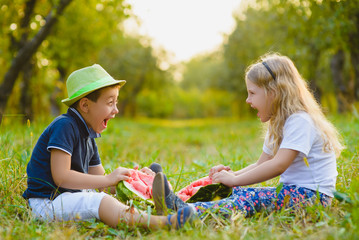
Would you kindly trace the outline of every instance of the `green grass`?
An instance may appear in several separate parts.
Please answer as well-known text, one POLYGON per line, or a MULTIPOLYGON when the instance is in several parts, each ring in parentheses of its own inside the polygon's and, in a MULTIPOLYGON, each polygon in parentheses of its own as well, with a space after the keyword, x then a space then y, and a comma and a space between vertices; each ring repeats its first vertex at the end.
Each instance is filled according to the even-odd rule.
MULTIPOLYGON (((231 222, 212 216, 199 223, 179 231, 170 230, 150 231, 139 228, 129 229, 125 224, 114 230, 98 221, 45 223, 34 219, 21 196, 26 187, 26 165, 30 158, 32 149, 42 131, 50 121, 33 123, 29 126, 19 124, 16 119, 6 119, 0 127, 0 169, 1 173, 0 194, 0 239, 64 239, 115 238, 182 239, 303 239, 359 239, 359 223, 359 145, 359 120, 352 116, 338 116, 331 119, 343 135, 347 148, 338 160, 338 169, 337 190, 349 196, 351 203, 334 199, 331 207, 324 209, 318 206, 295 212, 284 211, 273 213, 269 215, 259 214, 250 218, 244 218, 240 215, 234 216, 231 222)), ((162 164, 173 186, 178 190, 192 181, 207 174, 211 166, 221 163, 239 169, 253 162, 258 158, 262 147, 261 126, 258 120, 217 119, 172 121, 168 120, 151 120, 145 119, 129 120, 117 119, 111 121, 108 129, 97 142, 104 167, 108 172, 119 166, 132 167, 136 164, 147 166, 154 161, 162 164)), ((277 186, 278 178, 258 185, 265 186, 277 186)))

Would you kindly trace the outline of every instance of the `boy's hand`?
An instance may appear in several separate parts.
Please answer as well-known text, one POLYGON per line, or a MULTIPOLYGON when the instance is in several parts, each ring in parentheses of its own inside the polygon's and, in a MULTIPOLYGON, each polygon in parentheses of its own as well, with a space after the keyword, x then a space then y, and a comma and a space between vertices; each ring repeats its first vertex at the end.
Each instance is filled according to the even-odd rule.
POLYGON ((221 164, 211 168, 209 172, 209 176, 212 180, 213 178, 213 176, 214 174, 223 170, 232 172, 229 166, 225 166, 221 164))
POLYGON ((117 167, 113 172, 106 176, 107 177, 109 178, 111 183, 110 186, 116 185, 119 181, 125 180, 125 181, 129 179, 130 177, 130 170, 126 168, 121 167, 117 167))
POLYGON ((236 186, 235 181, 235 177, 236 177, 233 172, 225 171, 227 170, 223 170, 214 174, 213 173, 212 182, 215 183, 221 183, 229 187, 233 187, 236 186))

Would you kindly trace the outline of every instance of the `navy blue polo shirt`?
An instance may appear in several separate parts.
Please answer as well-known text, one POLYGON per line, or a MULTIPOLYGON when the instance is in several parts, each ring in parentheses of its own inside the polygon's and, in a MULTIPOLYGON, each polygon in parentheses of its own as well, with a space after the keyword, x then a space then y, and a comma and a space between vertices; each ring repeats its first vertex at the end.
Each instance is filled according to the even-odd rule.
POLYGON ((71 169, 83 173, 88 173, 89 166, 95 166, 101 164, 97 146, 95 140, 96 137, 100 137, 100 134, 96 133, 86 125, 84 120, 77 110, 73 108, 69 108, 66 114, 63 114, 59 116, 47 127, 38 140, 33 150, 31 158, 27 166, 27 173, 28 177, 27 181, 28 187, 23 194, 24 199, 33 198, 47 198, 52 199, 61 193, 66 192, 77 192, 81 190, 66 189, 58 187, 54 182, 52 176, 50 163, 51 149, 55 148, 63 151, 71 155, 71 169))

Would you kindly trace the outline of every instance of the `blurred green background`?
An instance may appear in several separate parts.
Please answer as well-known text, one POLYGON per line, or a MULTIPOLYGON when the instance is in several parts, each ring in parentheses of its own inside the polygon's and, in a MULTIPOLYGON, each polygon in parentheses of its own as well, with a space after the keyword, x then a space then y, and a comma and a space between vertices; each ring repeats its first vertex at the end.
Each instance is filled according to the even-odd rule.
MULTIPOLYGON (((124 21, 134 15, 131 5, 121 0, 0 0, 0 169, 2 174, 0 188, 0 239, 81 239, 104 238, 129 239, 138 237, 152 239, 299 239, 358 239, 359 199, 358 143, 359 75, 359 0, 243 0, 234 14, 236 24, 233 31, 224 37, 222 45, 216 51, 196 56, 189 60, 175 65, 171 64, 169 53, 162 49, 154 49, 151 38, 138 35, 130 35, 125 32, 124 21), (136 164, 147 166, 154 161, 161 163, 174 187, 179 189, 195 179, 204 176, 213 165, 220 163, 239 169, 256 160, 262 146, 262 141, 259 121, 254 121, 255 114, 245 102, 247 95, 243 77, 246 67, 266 52, 278 52, 292 58, 331 120, 343 136, 347 148, 338 160, 338 171, 337 190, 347 194, 353 203, 334 200, 330 209, 323 209, 317 206, 300 215, 284 211, 268 215, 258 215, 253 218, 238 218, 232 223, 206 221, 203 226, 185 232, 161 231, 144 233, 137 228, 131 230, 125 226, 116 230, 105 226, 99 222, 69 223, 46 223, 33 219, 21 196, 26 186, 26 164, 30 158, 33 146, 46 125, 56 116, 66 111, 66 106, 60 100, 67 97, 65 82, 69 74, 75 70, 99 62, 115 79, 127 79, 127 84, 120 90, 119 103, 120 117, 110 124, 105 137, 97 140, 105 168, 109 171, 117 166, 132 167, 136 164)), ((260 185, 264 186, 277 185, 277 178, 260 185)), ((187 40, 194 36, 184 36, 187 40)))
POLYGON ((359 0, 272 0, 243 1, 234 14, 236 25, 234 31, 226 36, 222 45, 218 50, 197 56, 187 61, 174 65, 168 65, 168 53, 164 50, 153 49, 150 38, 125 34, 123 22, 133 15, 130 5, 122 0, 10 0, 2 0, 0 4, 0 90, 0 120, 10 121, 14 116, 32 120, 45 116, 55 116, 66 111, 66 106, 61 104, 61 100, 67 97, 65 81, 72 71, 99 62, 115 79, 126 79, 127 83, 120 93, 119 106, 120 116, 180 119, 212 117, 243 117, 254 114, 245 103, 246 91, 243 79, 246 67, 260 56, 268 52, 278 52, 292 58, 327 113, 355 113, 358 108, 359 88, 359 0), (174 76, 180 72, 180 79, 174 76))

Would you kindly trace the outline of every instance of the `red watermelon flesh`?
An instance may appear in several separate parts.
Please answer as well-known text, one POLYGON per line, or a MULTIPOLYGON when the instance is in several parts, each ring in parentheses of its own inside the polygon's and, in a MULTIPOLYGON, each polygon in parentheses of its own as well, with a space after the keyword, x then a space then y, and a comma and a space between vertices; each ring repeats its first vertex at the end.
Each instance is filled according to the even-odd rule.
MULTIPOLYGON (((136 191, 138 195, 140 195, 145 199, 151 199, 152 197, 152 186, 154 178, 154 176, 150 175, 149 175, 138 170, 132 170, 131 168, 130 173, 130 178, 126 181, 130 186, 127 185, 127 187, 132 188, 136 191)), ((186 201, 195 194, 196 194, 198 190, 202 187, 207 185, 212 184, 212 180, 207 176, 207 177, 202 178, 193 182, 189 185, 179 191, 177 194, 183 201, 186 201)), ((168 182, 170 186, 171 190, 172 189, 172 185, 168 182)))
POLYGON ((149 175, 138 170, 130 170, 131 174, 130 179, 129 179, 125 182, 128 182, 132 187, 143 195, 146 199, 150 199, 152 196, 152 185, 154 177, 155 176, 149 175))
POLYGON ((212 184, 212 178, 211 180, 208 176, 203 178, 202 178, 193 182, 189 185, 178 192, 177 195, 179 197, 184 201, 186 201, 195 194, 196 194, 198 190, 202 187, 207 185, 212 184))

